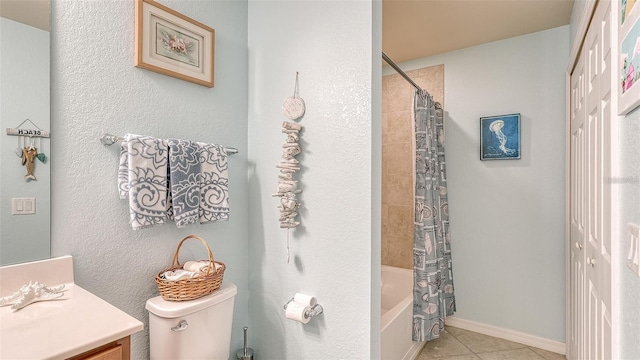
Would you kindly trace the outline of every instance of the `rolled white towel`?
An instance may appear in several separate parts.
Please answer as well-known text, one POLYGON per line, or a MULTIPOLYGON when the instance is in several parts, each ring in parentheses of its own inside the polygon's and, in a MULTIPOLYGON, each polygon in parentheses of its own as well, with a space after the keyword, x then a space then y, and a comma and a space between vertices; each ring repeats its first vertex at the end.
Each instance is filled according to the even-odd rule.
MULTIPOLYGON (((211 261, 203 260, 201 261, 188 261, 183 265, 183 269, 193 272, 204 274, 207 274, 212 265, 211 261)), ((213 272, 217 272, 221 265, 217 263, 214 263, 215 269, 213 272)))
POLYGON ((161 276, 170 281, 176 281, 184 279, 194 278, 200 276, 200 273, 190 271, 182 269, 176 269, 176 270, 164 272, 161 276))

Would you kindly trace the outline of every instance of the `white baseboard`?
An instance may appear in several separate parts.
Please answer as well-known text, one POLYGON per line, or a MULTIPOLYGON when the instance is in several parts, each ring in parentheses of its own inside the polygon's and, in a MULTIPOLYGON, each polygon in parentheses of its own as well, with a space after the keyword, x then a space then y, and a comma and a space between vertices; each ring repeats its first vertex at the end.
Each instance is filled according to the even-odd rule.
POLYGON ((426 344, 426 342, 413 342, 412 346, 403 359, 404 360, 414 360, 419 356, 422 349, 426 344))
POLYGON ((564 355, 566 354, 566 344, 564 343, 520 332, 495 326, 462 319, 452 316, 448 316, 446 319, 446 325, 470 331, 519 343, 564 355))

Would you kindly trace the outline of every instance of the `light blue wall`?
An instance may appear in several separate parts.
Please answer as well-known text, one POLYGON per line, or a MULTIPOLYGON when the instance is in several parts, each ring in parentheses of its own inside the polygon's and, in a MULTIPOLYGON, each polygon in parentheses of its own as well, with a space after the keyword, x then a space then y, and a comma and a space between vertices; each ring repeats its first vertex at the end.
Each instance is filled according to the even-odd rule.
POLYGON ((565 315, 565 245, 564 241, 565 155, 565 74, 569 52, 569 26, 549 30, 491 43, 401 64, 405 71, 444 63, 445 75, 446 147, 454 277, 458 318, 509 329, 564 343, 565 315), (522 159, 514 161, 479 161, 479 117, 520 112, 522 128, 522 159))
POLYGON ((372 104, 381 101, 380 18, 380 3, 368 1, 252 1, 249 5, 249 169, 250 306, 255 336, 252 341, 258 359, 368 359, 377 357, 380 308, 378 301, 380 261, 380 142, 381 121, 380 104, 372 104), (299 175, 302 192, 301 227, 290 232, 291 264, 286 262, 286 231, 278 227, 278 200, 270 195, 275 192, 278 172, 275 166, 280 160, 285 137, 281 132, 281 123, 286 119, 281 112, 282 100, 292 95, 296 71, 300 73, 299 94, 306 102, 307 112, 300 122, 305 128, 301 135, 302 154, 298 157, 303 168, 299 175), (326 311, 322 316, 305 325, 285 319, 282 307, 297 291, 315 295, 326 311))
MULTIPOLYGON (((251 221, 248 211, 247 154, 247 67, 247 3, 243 1, 211 1, 161 0, 163 4, 216 29, 215 88, 209 88, 134 67, 134 1, 93 0, 52 1, 52 144, 53 148, 52 191, 52 252, 54 256, 73 254, 76 279, 78 284, 145 323, 145 331, 132 336, 132 359, 148 359, 148 314, 144 308, 146 300, 158 294, 154 280, 155 273, 169 266, 179 240, 188 234, 196 233, 208 240, 216 258, 227 264, 225 279, 239 286, 235 302, 232 349, 240 349, 242 342, 242 326, 248 324, 248 225, 251 221), (119 200, 116 185, 119 147, 103 147, 97 139, 106 132, 122 136, 126 133, 148 134, 160 137, 177 137, 224 144, 238 148, 239 153, 229 159, 231 218, 228 222, 177 229, 172 223, 134 232, 128 224, 127 202, 119 200)), ((185 258, 205 257, 202 246, 195 242, 192 246, 184 246, 185 258)))
MULTIPOLYGON (((15 128, 28 118, 43 130, 50 131, 49 62, 49 32, 4 18, 0 18, 0 52, 2 56, 0 67, 0 127, 3 133, 0 137, 0 167, 2 171, 0 193, 0 265, 4 265, 48 258, 50 254, 50 211, 49 204, 51 161, 44 164, 36 159, 34 174, 38 180, 25 182, 24 177, 26 171, 15 151, 18 146, 18 137, 4 135, 5 128, 15 128), (11 198, 34 197, 36 201, 36 215, 11 215, 11 198)), ((50 157, 50 139, 34 139, 38 152, 50 157)), ((36 129, 28 122, 20 128, 27 129, 36 129)))

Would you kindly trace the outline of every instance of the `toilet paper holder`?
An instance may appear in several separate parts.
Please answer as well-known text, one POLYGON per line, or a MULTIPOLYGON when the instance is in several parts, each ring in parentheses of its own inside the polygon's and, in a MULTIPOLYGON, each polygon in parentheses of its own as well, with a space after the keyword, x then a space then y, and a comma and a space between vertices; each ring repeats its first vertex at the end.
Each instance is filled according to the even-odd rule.
MULTIPOLYGON (((323 307, 319 304, 315 304, 315 305, 311 307, 311 309, 305 312, 305 317, 310 318, 317 316, 323 313, 323 307)), ((294 300, 293 296, 287 303, 283 305, 284 310, 286 311, 287 307, 290 303, 294 301, 294 300)))

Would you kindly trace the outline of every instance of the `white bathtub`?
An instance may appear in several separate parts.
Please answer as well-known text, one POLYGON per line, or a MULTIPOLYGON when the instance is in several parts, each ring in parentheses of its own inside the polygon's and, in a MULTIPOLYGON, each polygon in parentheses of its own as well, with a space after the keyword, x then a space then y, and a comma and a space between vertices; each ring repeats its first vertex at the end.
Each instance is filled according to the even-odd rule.
POLYGON ((382 265, 381 280, 381 360, 411 360, 417 357, 425 342, 414 342, 411 340, 412 334, 413 270, 382 265))

